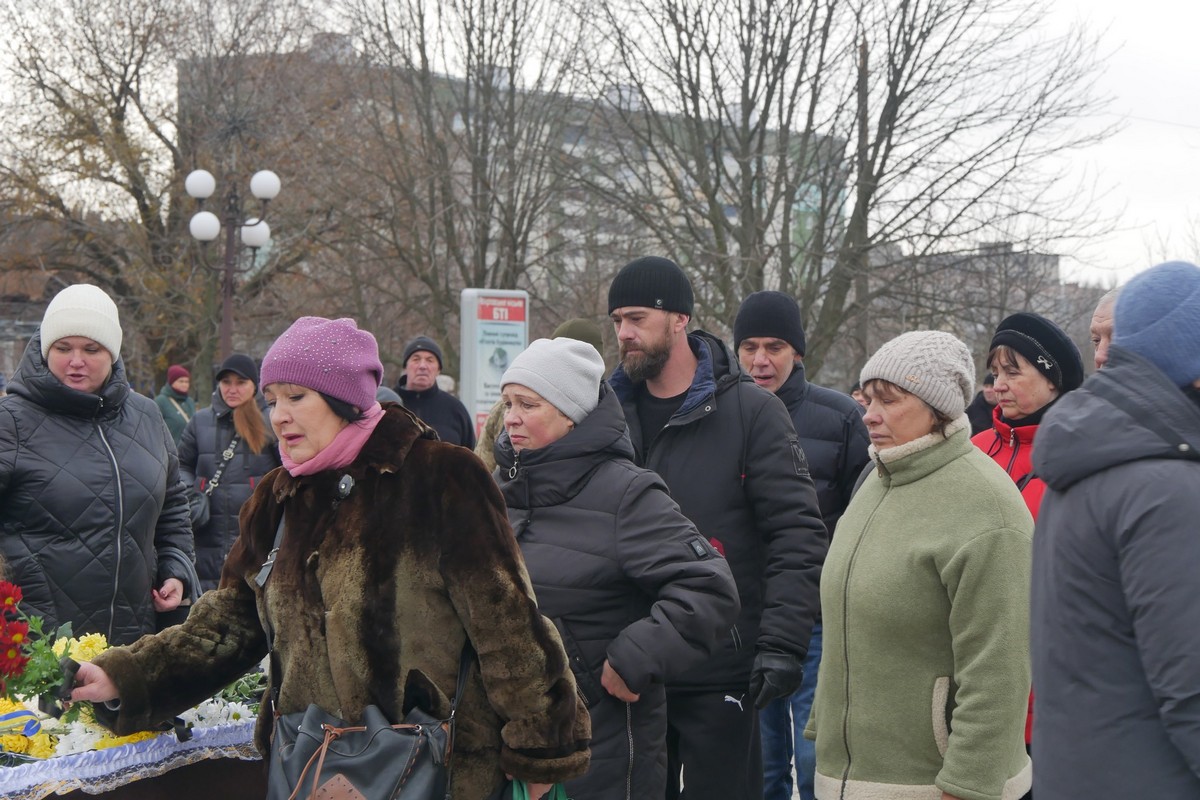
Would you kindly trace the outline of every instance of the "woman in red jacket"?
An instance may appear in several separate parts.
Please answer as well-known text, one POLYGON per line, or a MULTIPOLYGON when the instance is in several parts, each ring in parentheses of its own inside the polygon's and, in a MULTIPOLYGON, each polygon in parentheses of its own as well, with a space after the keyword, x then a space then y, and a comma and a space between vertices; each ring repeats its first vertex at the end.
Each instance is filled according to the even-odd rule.
MULTIPOLYGON (((976 434, 971 440, 1009 473, 1020 490, 1030 512, 1036 521, 1045 485, 1034 473, 1031 458, 1036 434, 1042 418, 1062 395, 1081 386, 1084 377, 1082 360, 1078 348, 1061 328, 1047 318, 1028 312, 1019 312, 1004 319, 996 329, 989 350, 987 365, 994 378, 993 390, 998 401, 993 411, 993 427, 976 434)), ((1030 741, 1032 726, 1032 695, 1026 729, 1026 743, 1030 741)))

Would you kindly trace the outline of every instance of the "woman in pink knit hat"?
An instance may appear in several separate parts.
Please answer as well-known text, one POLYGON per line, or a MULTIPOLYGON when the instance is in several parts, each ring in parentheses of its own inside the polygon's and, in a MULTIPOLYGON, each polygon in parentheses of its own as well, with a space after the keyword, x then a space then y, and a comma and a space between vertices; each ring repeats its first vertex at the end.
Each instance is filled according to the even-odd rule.
MULTIPOLYGON (((175 715, 261 660, 269 648, 260 618, 271 622, 276 714, 303 712, 310 703, 355 724, 369 704, 377 706, 392 722, 400 722, 416 698, 436 718, 447 717, 465 644, 473 647, 465 690, 457 706, 451 791, 456 800, 484 800, 503 791, 507 775, 525 780, 533 798, 588 769, 590 725, 555 627, 538 613, 525 566, 507 521, 504 501, 487 471, 470 450, 444 443, 408 410, 391 404, 385 411, 374 398, 383 371, 374 337, 350 320, 303 317, 269 348, 260 373, 284 467, 265 476, 242 511, 240 537, 229 554, 219 587, 201 598, 184 624, 140 641, 136 648, 111 650, 80 668, 74 699, 122 700, 112 724, 117 731, 137 731, 175 715), (265 588, 255 579, 273 554, 273 567, 265 588)), ((259 744, 265 753, 274 717, 266 708, 260 717, 259 744)))

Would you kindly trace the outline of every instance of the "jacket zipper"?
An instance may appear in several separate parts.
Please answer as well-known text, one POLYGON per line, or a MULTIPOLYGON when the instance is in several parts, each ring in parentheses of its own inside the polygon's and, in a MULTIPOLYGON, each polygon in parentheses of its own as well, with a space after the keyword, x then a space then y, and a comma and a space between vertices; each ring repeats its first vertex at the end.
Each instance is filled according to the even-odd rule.
MULTIPOLYGON (((123 559, 122 535, 124 510, 123 505, 123 487, 121 481, 118 462, 100 424, 96 422, 96 429, 108 455, 112 466, 117 491, 116 542, 116 562, 113 574, 112 594, 110 600, 110 613, 107 638, 112 642, 115 620, 115 605, 119 591, 120 571, 123 559)), ((104 404, 101 399, 101 409, 104 404)))
POLYGON ((625 796, 626 800, 632 800, 632 779, 634 766, 635 746, 634 737, 632 727, 632 705, 626 701, 625 705, 626 719, 626 728, 629 758, 626 781, 626 789, 625 796))
POLYGON ((1010 446, 1012 447, 1013 451, 1006 470, 1010 477, 1012 476, 1016 458, 1019 450, 1019 441, 1016 435, 1016 428, 1010 430, 1010 446))
POLYGON ((848 607, 850 578, 860 549, 870 529, 879 505, 877 505, 868 518, 863 529, 863 533, 856 542, 847 565, 846 577, 843 586, 843 660, 845 669, 844 686, 844 695, 845 699, 842 724, 843 744, 848 759, 842 777, 839 797, 844 800, 852 761, 849 738, 850 694, 850 676, 848 607))

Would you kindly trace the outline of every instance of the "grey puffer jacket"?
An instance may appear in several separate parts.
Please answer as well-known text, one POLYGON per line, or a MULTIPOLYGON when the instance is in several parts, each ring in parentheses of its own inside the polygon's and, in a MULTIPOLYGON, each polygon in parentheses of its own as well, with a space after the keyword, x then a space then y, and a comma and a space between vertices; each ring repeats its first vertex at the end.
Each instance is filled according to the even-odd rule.
POLYGON ((40 336, 33 337, 9 386, 9 395, 0 400, 0 549, 8 563, 9 578, 23 588, 25 612, 43 617, 46 630, 70 621, 75 635, 103 632, 111 644, 129 643, 156 629, 151 591, 169 577, 179 578, 189 592, 188 570, 173 559, 159 557, 170 547, 189 560, 194 558, 188 506, 172 438, 154 401, 131 391, 120 359, 114 365, 112 375, 98 395, 69 389, 50 373, 40 351, 40 336))
POLYGON ((673 690, 705 692, 746 691, 756 650, 790 653, 803 661, 819 607, 819 578, 828 540, 805 457, 785 406, 775 395, 754 384, 719 338, 701 330, 688 334, 689 343, 699 362, 692 384, 679 409, 652 441, 644 441, 637 415, 637 394, 645 385, 634 386, 620 367, 609 380, 624 409, 638 464, 658 472, 684 513, 726 558, 738 587, 742 608, 736 625, 715 655, 670 683, 673 690))
MULTIPOLYGON (((253 454, 245 440, 239 440, 233 456, 223 470, 218 485, 210 497, 210 518, 208 524, 195 532, 196 566, 203 592, 217 587, 226 556, 239 534, 239 512, 263 477, 281 464, 277 443, 270 441, 259 454, 253 454)), ((184 483, 194 491, 203 491, 214 474, 235 432, 232 411, 222 399, 219 389, 213 392, 212 405, 197 412, 187 426, 179 445, 180 472, 184 483)), ((266 417, 267 406, 261 393, 256 393, 254 401, 266 417)))
POLYGON ((1033 454, 1034 468, 1047 484, 1033 539, 1031 642, 1035 710, 1033 735, 1034 793, 1039 799, 1200 798, 1200 592, 1195 588, 1200 567, 1200 407, 1150 362, 1118 346, 1112 346, 1106 367, 1059 401, 1041 424, 1033 454))
POLYGON ((607 384, 602 384, 600 405, 564 437, 542 448, 514 453, 506 433, 495 444, 498 481, 543 614, 555 621, 592 719, 592 764, 587 774, 565 784, 573 800, 662 797, 666 789, 666 700, 664 683, 705 658, 726 635, 738 611, 737 591, 728 565, 679 510, 658 475, 636 466, 621 407, 607 384), (617 700, 600 685, 605 659, 640 698, 635 704, 617 700))

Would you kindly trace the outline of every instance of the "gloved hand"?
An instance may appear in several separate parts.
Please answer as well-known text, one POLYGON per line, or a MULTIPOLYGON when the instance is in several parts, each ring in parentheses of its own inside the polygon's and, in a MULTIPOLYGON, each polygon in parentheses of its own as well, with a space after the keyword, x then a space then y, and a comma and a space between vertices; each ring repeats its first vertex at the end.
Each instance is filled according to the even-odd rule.
POLYGON ((800 688, 803 676, 803 661, 793 654, 762 650, 757 653, 752 670, 749 686, 749 695, 757 709, 762 709, 773 700, 790 695, 800 688))

